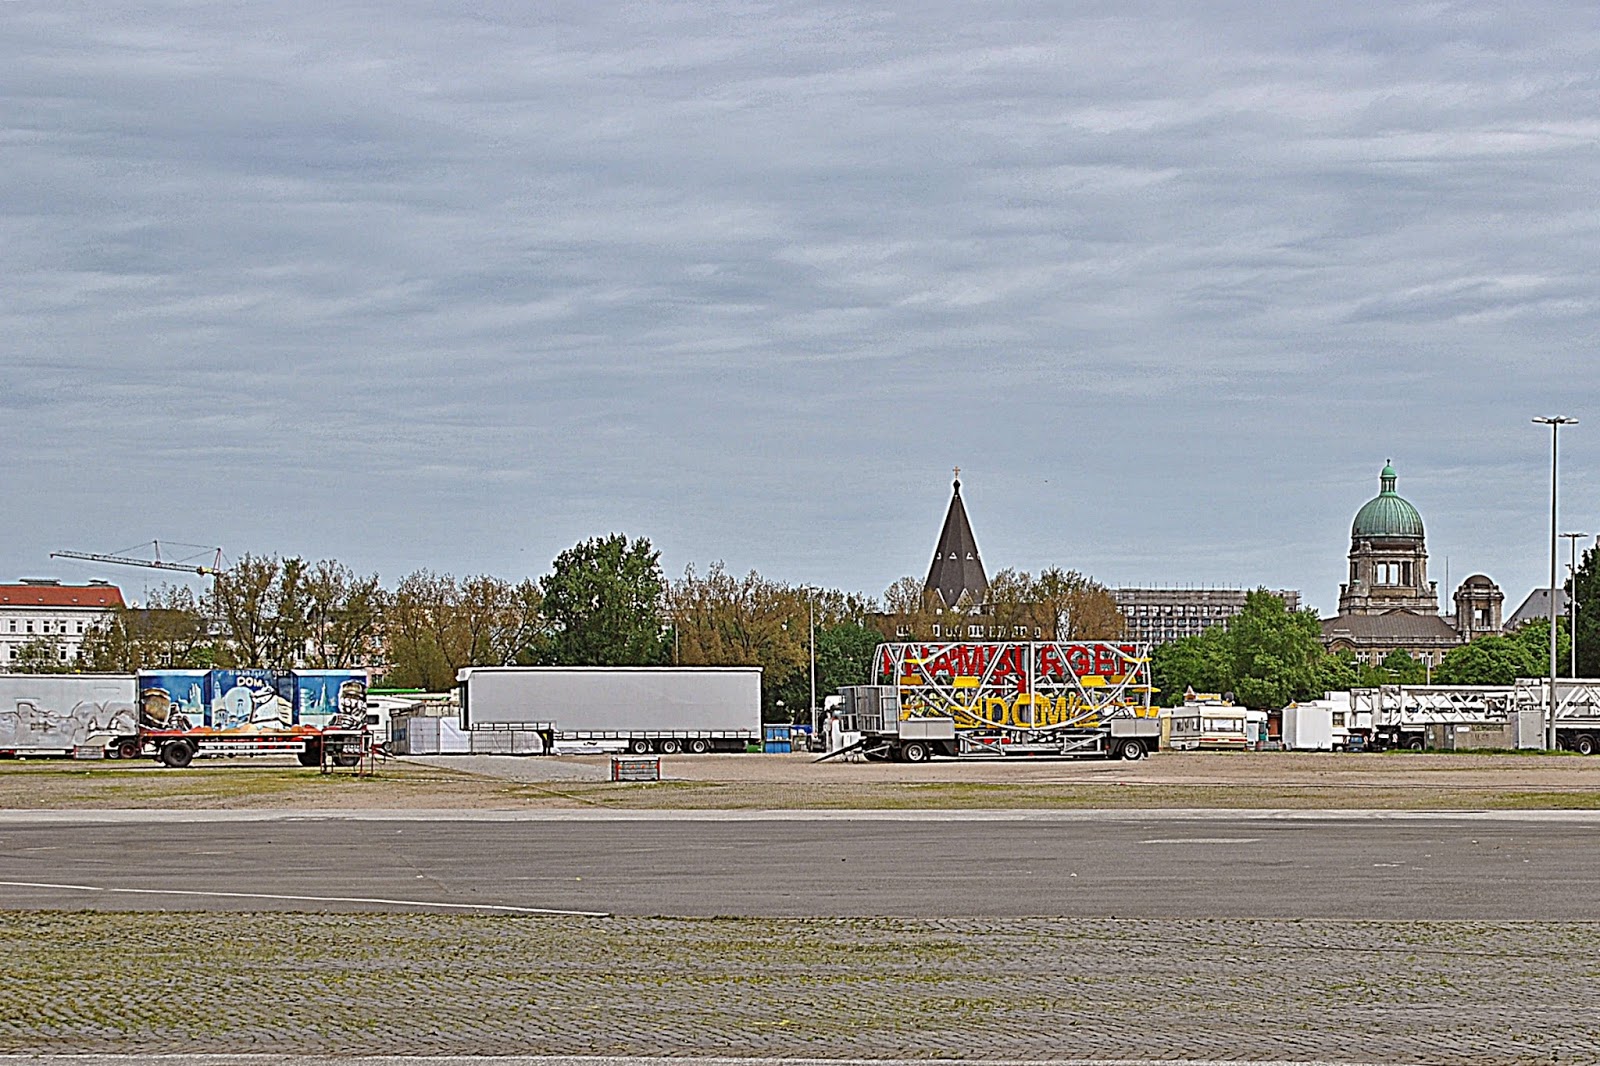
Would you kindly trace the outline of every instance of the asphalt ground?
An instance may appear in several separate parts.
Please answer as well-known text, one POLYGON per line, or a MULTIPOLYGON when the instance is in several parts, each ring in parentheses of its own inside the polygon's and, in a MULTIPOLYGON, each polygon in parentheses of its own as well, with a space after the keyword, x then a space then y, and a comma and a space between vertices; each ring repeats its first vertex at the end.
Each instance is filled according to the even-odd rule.
POLYGON ((661 916, 988 918, 1071 915, 1088 917, 1588 921, 1600 916, 1600 818, 1583 812, 1486 815, 1325 815, 1152 812, 914 812, 826 813, 656 812, 409 817, 398 813, 346 817, 282 813, 272 819, 203 813, 13 812, 0 819, 0 908, 354 911, 467 910, 661 916))
POLYGON ((0 1063, 93 1066, 82 1054, 113 1053, 104 1066, 291 1066, 406 1054, 416 1066, 507 1055, 506 1066, 614 1066, 622 1055, 724 1066, 801 1060, 850 1061, 1545 1063, 1600 1062, 1600 1025, 1585 1006, 1600 997, 1600 816, 1588 812, 1036 811, 626 811, 594 810, 345 811, 170 810, 0 811, 0 1063))

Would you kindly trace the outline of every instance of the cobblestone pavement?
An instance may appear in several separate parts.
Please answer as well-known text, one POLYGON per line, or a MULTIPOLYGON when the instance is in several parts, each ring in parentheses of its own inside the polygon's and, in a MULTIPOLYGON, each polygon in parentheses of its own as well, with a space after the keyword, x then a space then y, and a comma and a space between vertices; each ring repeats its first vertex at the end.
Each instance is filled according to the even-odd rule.
POLYGON ((582 919, 467 916, 0 912, 6 980, 0 983, 0 1051, 154 1053, 729 1055, 846 1058, 1321 1060, 1450 1063, 1600 1062, 1600 924, 1231 920, 786 920, 582 919))

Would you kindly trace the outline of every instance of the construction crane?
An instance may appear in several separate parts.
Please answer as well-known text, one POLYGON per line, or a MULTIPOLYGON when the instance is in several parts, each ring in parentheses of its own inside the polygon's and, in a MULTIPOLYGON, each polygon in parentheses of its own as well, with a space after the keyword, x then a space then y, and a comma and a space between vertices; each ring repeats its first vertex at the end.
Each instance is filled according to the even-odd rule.
POLYGON ((123 553, 105 554, 63 550, 50 553, 50 557, 134 566, 198 574, 204 576, 214 576, 225 572, 221 548, 205 548, 204 551, 214 552, 214 565, 205 566, 183 561, 175 562, 162 560, 159 541, 151 541, 154 559, 137 558, 123 553))

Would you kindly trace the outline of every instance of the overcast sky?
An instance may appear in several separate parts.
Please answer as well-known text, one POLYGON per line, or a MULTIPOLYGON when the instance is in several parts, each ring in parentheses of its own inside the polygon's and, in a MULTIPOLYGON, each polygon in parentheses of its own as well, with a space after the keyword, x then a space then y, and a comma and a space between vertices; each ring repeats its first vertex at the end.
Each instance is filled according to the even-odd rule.
POLYGON ((1585 420, 1562 433, 1562 529, 1600 533, 1596 337, 1600 314, 1600 15, 1592 2, 1454 3, 796 3, 122 4, 0 1, 0 576, 110 577, 137 594, 151 573, 49 560, 51 549, 119 550, 152 538, 343 561, 391 581, 416 568, 535 577, 576 540, 617 530, 653 540, 670 575, 692 562, 876 594, 902 574, 926 574, 956 466, 987 568, 1075 567, 1107 583, 1297 587, 1325 614, 1334 609, 1353 517, 1389 457, 1426 523, 1434 578, 1484 571, 1505 586, 1508 612, 1548 571, 1550 433, 1528 419, 1559 412, 1585 420))

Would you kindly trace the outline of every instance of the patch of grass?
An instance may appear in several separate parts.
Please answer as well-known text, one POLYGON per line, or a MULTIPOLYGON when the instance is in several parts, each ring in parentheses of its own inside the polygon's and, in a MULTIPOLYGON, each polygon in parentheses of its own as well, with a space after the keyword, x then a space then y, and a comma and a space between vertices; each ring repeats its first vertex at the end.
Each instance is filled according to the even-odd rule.
MULTIPOLYGON (((1490 809, 1600 810, 1600 771, 1600 762, 1564 760, 1546 776, 1500 761, 1504 773, 1473 768, 1462 778, 1462 761, 1412 755, 1403 763, 1342 756, 1313 772, 1300 769, 1292 783, 1274 782, 1272 757, 1261 757, 1262 778, 1230 771, 1214 781, 1206 763, 1192 782, 1164 771, 1160 780, 1140 781, 1155 765, 1095 767, 1068 780, 971 781, 953 780, 674 780, 635 784, 588 781, 511 782, 430 765, 399 761, 380 765, 377 776, 365 778, 263 760, 201 761, 186 770, 170 770, 142 762, 89 764, 68 761, 0 763, 0 809, 158 808, 163 809, 265 809, 572 808, 694 810, 1132 809, 1199 808, 1239 809, 1296 808, 1423 810, 1490 809), (1388 767, 1376 774, 1362 767, 1388 767)), ((1185 774, 1193 764, 1175 762, 1185 774)))

